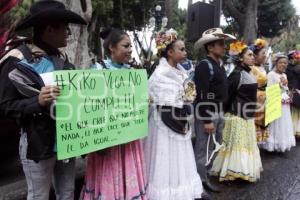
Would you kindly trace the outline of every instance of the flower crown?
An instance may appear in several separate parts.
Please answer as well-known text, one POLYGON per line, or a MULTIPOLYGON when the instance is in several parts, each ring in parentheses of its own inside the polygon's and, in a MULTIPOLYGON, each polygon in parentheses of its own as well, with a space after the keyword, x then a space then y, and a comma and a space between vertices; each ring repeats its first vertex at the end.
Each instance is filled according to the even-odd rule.
POLYGON ((287 57, 283 52, 279 52, 273 55, 273 59, 272 59, 274 63, 277 63, 280 59, 284 58, 288 59, 288 55, 287 57))
POLYGON ((255 51, 263 49, 267 47, 268 45, 267 41, 263 39, 258 38, 250 47, 251 50, 255 52, 255 51))
POLYGON ((289 59, 295 60, 296 62, 300 63, 300 51, 296 50, 294 52, 293 50, 290 54, 289 52, 288 58, 289 56, 289 59))
POLYGON ((257 46, 258 49, 262 49, 267 47, 267 41, 263 39, 258 38, 255 42, 254 45, 257 46))
POLYGON ((177 35, 178 35, 176 31, 175 30, 171 28, 172 29, 170 29, 166 31, 161 31, 157 33, 156 40, 156 47, 158 50, 162 50, 166 48, 168 45, 177 40, 177 35))
POLYGON ((236 56, 242 53, 244 49, 245 51, 245 49, 249 47, 243 42, 241 41, 236 41, 230 44, 229 54, 232 56, 236 56))

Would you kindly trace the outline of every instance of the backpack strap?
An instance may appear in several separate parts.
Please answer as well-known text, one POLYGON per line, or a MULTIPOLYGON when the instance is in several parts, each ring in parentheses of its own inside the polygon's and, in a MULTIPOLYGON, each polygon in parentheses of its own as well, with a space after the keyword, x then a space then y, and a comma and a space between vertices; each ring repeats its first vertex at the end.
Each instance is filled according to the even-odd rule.
POLYGON ((214 74, 213 66, 212 66, 211 62, 207 59, 203 59, 202 61, 206 62, 208 64, 210 75, 209 81, 212 81, 214 74))
POLYGON ((22 44, 15 49, 17 49, 22 52, 22 53, 24 57, 28 62, 32 62, 33 60, 33 56, 31 51, 28 46, 24 43, 22 44))

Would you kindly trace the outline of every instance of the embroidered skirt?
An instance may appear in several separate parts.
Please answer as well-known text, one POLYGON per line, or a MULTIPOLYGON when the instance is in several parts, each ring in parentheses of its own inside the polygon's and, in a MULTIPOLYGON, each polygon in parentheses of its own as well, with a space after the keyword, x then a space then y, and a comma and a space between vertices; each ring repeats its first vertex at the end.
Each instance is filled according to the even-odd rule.
POLYGON ((298 138, 300 138, 300 108, 299 108, 292 106, 291 109, 292 118, 294 131, 294 135, 298 138))
POLYGON ((237 179, 242 179, 251 182, 257 181, 260 177, 260 173, 262 170, 262 166, 260 154, 256 139, 256 135, 254 119, 246 120, 237 116, 230 114, 226 114, 225 127, 223 133, 223 140, 224 148, 219 151, 217 156, 210 171, 211 175, 219 176, 219 181, 231 181, 237 179))

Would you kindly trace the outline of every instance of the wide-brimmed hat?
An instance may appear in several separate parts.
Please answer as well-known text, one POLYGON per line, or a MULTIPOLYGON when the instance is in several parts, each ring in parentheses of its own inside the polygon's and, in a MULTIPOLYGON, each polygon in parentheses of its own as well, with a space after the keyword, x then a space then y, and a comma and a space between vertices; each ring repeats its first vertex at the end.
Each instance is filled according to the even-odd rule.
POLYGON ((49 21, 53 22, 57 22, 79 24, 87 24, 85 20, 79 15, 69 10, 67 10, 64 4, 60 2, 51 0, 44 0, 37 2, 31 6, 29 13, 21 23, 17 26, 16 30, 20 30, 39 25, 44 24, 49 21))
POLYGON ((236 38, 236 37, 230 34, 224 34, 221 28, 213 28, 208 30, 207 29, 204 33, 203 31, 202 37, 195 43, 195 49, 199 49, 204 47, 204 45, 214 41, 221 40, 235 40, 236 38))

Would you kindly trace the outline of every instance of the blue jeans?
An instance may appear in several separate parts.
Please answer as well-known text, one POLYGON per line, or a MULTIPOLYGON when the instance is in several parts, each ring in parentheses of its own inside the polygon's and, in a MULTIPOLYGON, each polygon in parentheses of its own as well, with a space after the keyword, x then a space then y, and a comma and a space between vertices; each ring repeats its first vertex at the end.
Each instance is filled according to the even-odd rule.
POLYGON ((27 150, 27 133, 22 133, 20 140, 19 151, 22 164, 26 179, 28 189, 27 200, 49 200, 49 193, 51 186, 52 181, 54 187, 57 200, 74 200, 75 178, 75 159, 70 159, 69 162, 65 162, 56 160, 56 157, 51 158, 46 160, 42 160, 38 162, 33 161, 26 158, 27 150))
MULTIPOLYGON (((197 170, 200 175, 202 182, 206 182, 207 180, 207 171, 209 167, 205 167, 206 161, 207 143, 209 134, 204 131, 204 122, 201 120, 195 119, 195 130, 196 138, 194 150, 197 167, 197 170)), ((224 120, 223 116, 215 115, 212 121, 214 125, 216 132, 216 139, 221 145, 222 139, 222 133, 224 128, 225 122, 224 124, 224 120)), ((214 149, 215 148, 211 139, 210 145, 209 148, 209 154, 212 154, 211 153, 214 149)), ((213 161, 209 164, 211 165, 213 161)))

